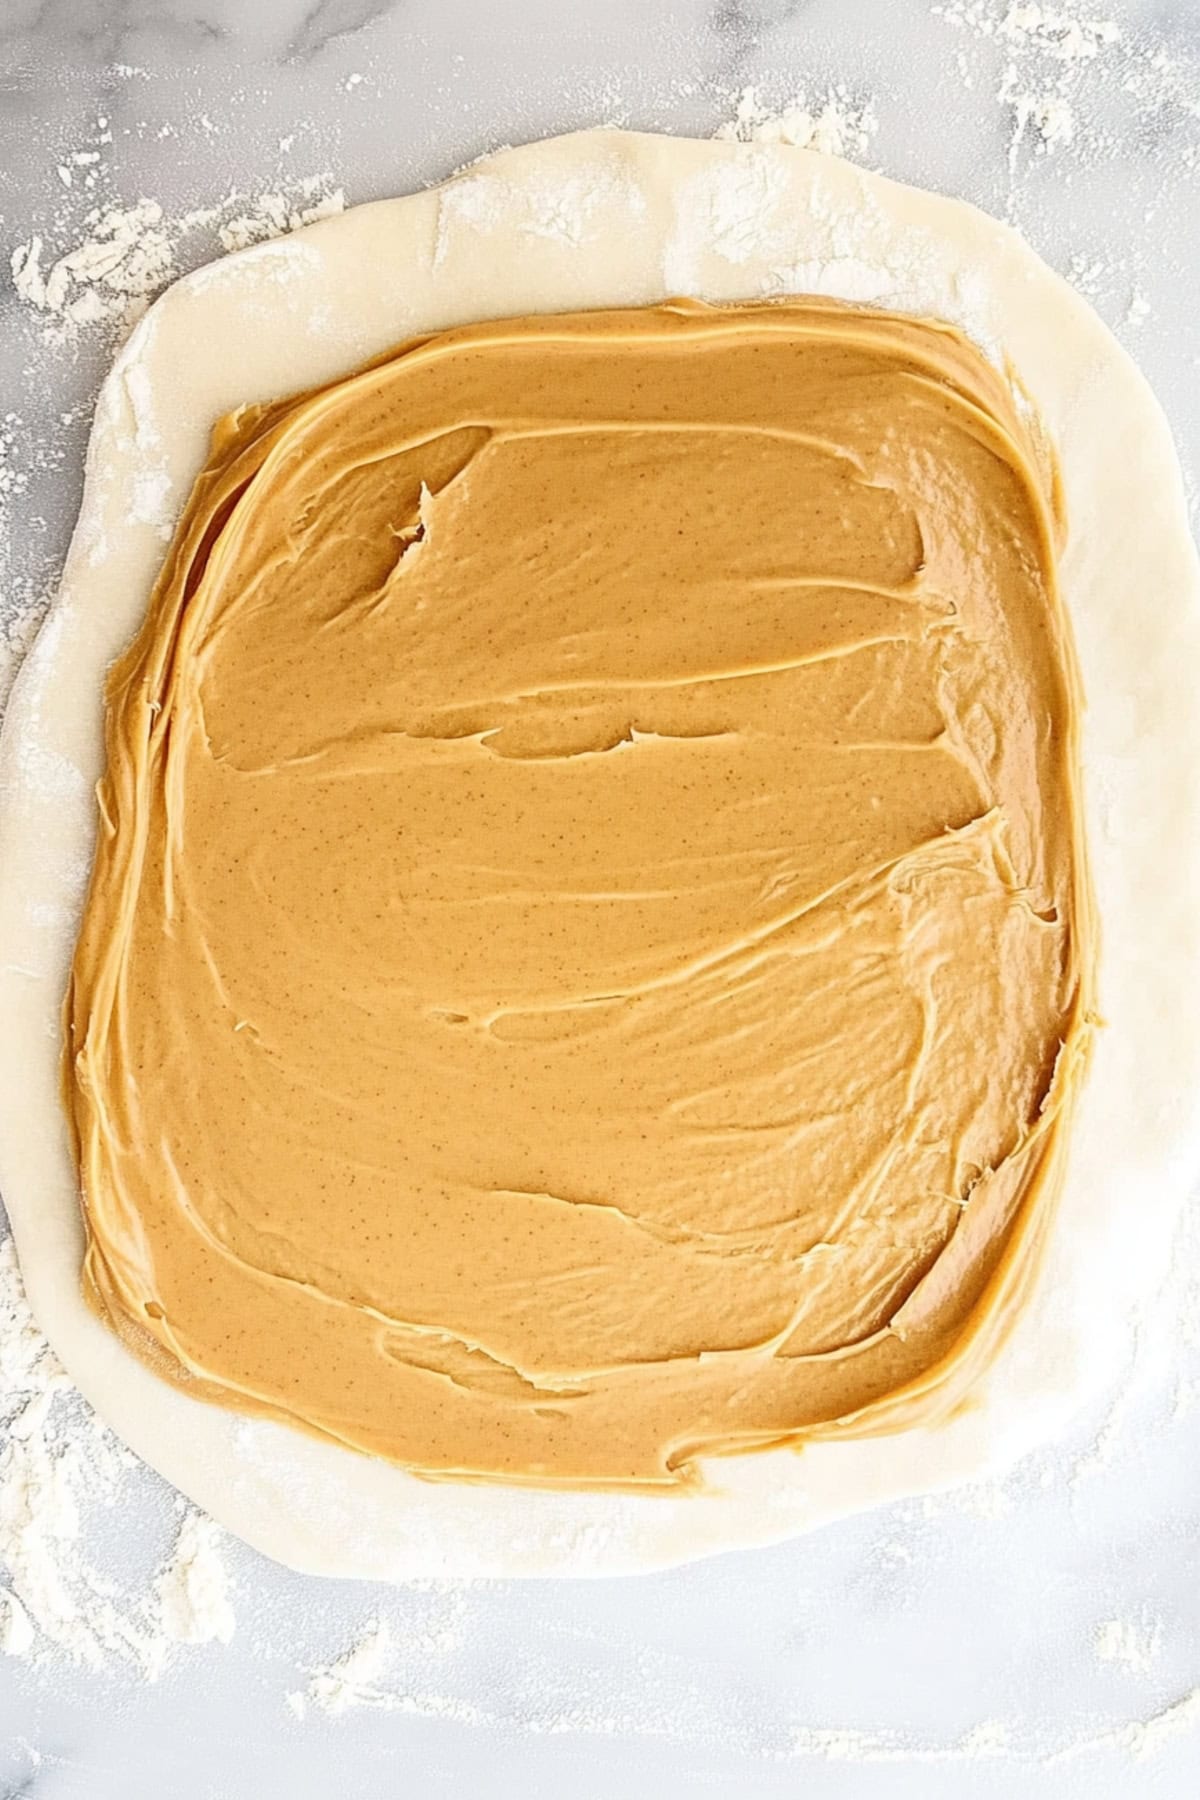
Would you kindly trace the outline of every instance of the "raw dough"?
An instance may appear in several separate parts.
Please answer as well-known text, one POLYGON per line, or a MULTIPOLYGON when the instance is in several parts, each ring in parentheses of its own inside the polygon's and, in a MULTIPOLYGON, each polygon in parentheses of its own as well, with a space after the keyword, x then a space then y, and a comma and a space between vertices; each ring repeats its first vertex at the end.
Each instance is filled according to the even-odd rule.
POLYGON ((1009 1459, 1063 1421, 1088 1385, 1110 1376, 1126 1343, 1129 1309, 1155 1275, 1197 1151, 1200 941, 1191 897, 1200 875, 1200 802, 1191 773, 1200 744, 1189 671, 1200 648, 1200 598, 1177 470, 1165 425, 1140 376, 1085 305, 1010 232, 973 211, 793 149, 594 134, 507 152, 439 191, 365 208, 200 272, 169 291, 126 345, 98 406, 84 505, 58 603, 14 694, 0 756, 0 994, 10 1025, 0 1127, 0 1172, 34 1309, 73 1375, 119 1433, 223 1522, 272 1555, 311 1571, 397 1578, 435 1573, 606 1572, 659 1565, 740 1543, 768 1541, 889 1496, 947 1483, 1009 1459), (91 785, 100 771, 99 690, 104 667, 136 626, 161 555, 163 531, 203 459, 209 423, 232 406, 326 380, 411 333, 480 317, 655 301, 681 289, 712 300, 814 290, 951 319, 1012 365, 1060 453, 1070 537, 1061 573, 1091 707, 1085 730, 1085 767, 1096 889, 1104 931, 1101 1032, 1082 1104, 1053 1242, 1034 1300, 971 1411, 938 1428, 707 1463, 703 1495, 672 1499, 431 1484, 288 1431, 198 1405, 149 1375, 85 1310, 77 1284, 81 1236, 70 1156, 56 1098, 57 1018, 93 832, 91 785))

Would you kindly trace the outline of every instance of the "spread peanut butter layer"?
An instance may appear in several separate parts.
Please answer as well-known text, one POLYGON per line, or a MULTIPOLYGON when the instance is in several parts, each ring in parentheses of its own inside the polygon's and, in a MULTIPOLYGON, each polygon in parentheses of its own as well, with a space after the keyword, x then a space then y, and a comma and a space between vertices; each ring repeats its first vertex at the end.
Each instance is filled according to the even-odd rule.
POLYGON ((715 309, 695 304, 499 321, 414 340, 349 379, 221 422, 135 641, 111 673, 97 855, 66 1006, 65 1092, 85 1194, 87 1295, 133 1351, 201 1397, 291 1423, 431 1476, 639 1488, 697 1483, 705 1456, 930 1423, 966 1404, 1025 1298, 1055 1196, 1090 1030, 1094 954, 1078 780, 1078 686, 1054 569, 1059 517, 1052 464, 999 374, 948 326, 807 300, 715 309))

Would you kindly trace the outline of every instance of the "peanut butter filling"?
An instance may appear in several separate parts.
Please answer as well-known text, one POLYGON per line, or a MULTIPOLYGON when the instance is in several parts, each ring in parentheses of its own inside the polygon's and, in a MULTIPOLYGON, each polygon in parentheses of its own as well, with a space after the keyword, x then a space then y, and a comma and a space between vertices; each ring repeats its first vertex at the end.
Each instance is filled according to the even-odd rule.
POLYGON ((426 1474, 559 1485, 680 1486, 706 1455, 926 1424, 965 1404, 1021 1305, 1049 1215, 1088 1042, 1094 955, 1078 783, 1077 680, 1056 580, 1054 475, 1002 380, 958 333, 938 324, 811 300, 713 310, 696 304, 502 321, 421 338, 336 385, 222 421, 139 631, 110 676, 98 849, 66 1007, 65 1098, 81 1164, 88 1297, 134 1351, 199 1397, 292 1423, 426 1474))

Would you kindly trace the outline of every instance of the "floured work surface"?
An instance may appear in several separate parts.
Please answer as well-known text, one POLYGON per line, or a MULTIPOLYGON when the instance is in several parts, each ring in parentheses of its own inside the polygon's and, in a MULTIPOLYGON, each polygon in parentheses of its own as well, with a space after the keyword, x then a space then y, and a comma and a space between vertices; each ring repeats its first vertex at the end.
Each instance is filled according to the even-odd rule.
POLYGON ((68 1003, 67 1099, 82 1161, 89 1296, 135 1351, 209 1399, 278 1416, 427 1474, 580 1485, 688 1484, 697 1456, 944 1419, 967 1394, 1011 1324, 1051 1212, 1087 1043, 1093 958, 1079 791, 1074 658, 1056 583, 1054 475, 997 373, 950 327, 807 299, 751 308, 671 307, 519 319, 416 340, 353 378, 222 422, 139 634, 111 677, 99 847, 68 1003))

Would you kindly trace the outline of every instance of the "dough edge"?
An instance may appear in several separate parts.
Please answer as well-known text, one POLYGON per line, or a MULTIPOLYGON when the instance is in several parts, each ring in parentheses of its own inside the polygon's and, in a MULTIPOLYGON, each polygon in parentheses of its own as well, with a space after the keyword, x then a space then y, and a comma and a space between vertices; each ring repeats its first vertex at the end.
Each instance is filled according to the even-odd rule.
POLYGON ((1084 1399, 1110 1385, 1132 1352, 1134 1313, 1162 1276, 1173 1227, 1200 1164, 1200 790, 1200 716, 1194 716, 1192 669, 1200 665, 1200 576, 1170 431, 1142 375, 1090 308, 1010 229, 964 203, 915 190, 814 152, 598 130, 502 151, 435 190, 367 205, 210 265, 172 285, 134 330, 99 393, 82 505, 57 600, 13 690, 0 742, 0 1006, 10 1023, 0 1053, 0 1177, 32 1310, 73 1379, 119 1437, 224 1526, 273 1558, 308 1573, 399 1581, 430 1576, 605 1575, 664 1567, 718 1551, 777 1541, 849 1513, 1000 1470, 1062 1428, 1084 1399), (1012 368, 1059 450, 1070 535, 1061 573, 1089 702, 1083 725, 1085 799, 1101 930, 1101 1031, 1078 1113, 1059 1210, 1031 1304, 969 1408, 936 1429, 709 1461, 704 1495, 671 1498, 431 1483, 269 1423, 244 1419, 185 1397, 139 1364, 84 1307, 77 1280, 83 1242, 72 1159, 57 1096, 59 1011, 89 868, 101 751, 99 691, 104 669, 140 620, 172 520, 205 456, 210 423, 230 407, 332 378, 409 334, 490 316, 652 302, 680 292, 715 301, 787 291, 822 293, 947 318, 1012 368))

